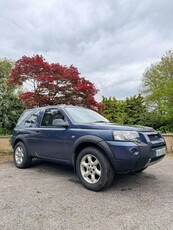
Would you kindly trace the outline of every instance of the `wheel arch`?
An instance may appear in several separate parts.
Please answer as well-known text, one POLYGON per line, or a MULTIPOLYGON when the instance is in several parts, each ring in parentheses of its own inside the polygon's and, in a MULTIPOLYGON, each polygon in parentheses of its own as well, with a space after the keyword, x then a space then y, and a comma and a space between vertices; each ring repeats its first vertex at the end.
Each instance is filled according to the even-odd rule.
POLYGON ((113 164, 112 163, 115 159, 111 150, 107 143, 102 139, 100 137, 89 135, 86 136, 84 136, 78 139, 75 143, 72 150, 72 161, 75 171, 76 169, 76 161, 79 154, 84 148, 89 147, 94 147, 98 149, 107 157, 110 162, 113 168, 113 164))
POLYGON ((23 135, 19 135, 14 141, 12 145, 13 149, 14 149, 17 143, 22 142, 24 144, 27 151, 27 153, 30 157, 31 155, 29 151, 28 144, 28 143, 26 139, 23 135))

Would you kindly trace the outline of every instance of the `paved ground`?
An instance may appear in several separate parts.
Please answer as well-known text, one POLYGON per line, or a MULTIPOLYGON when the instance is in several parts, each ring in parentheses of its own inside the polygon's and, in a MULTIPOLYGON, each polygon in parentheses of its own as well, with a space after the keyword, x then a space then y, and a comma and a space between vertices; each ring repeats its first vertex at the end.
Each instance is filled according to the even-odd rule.
POLYGON ((103 230, 119 230, 123 229, 128 230, 152 230, 159 229, 168 230, 173 229, 173 156, 167 156, 163 161, 149 168, 144 172, 139 175, 128 175, 118 176, 111 187, 103 192, 92 192, 85 189, 79 182, 72 168, 56 164, 35 161, 32 168, 21 170, 14 167, 11 158, 0 159, 0 229, 6 230, 55 230, 68 229, 73 230, 77 229, 81 230, 86 229, 103 230))

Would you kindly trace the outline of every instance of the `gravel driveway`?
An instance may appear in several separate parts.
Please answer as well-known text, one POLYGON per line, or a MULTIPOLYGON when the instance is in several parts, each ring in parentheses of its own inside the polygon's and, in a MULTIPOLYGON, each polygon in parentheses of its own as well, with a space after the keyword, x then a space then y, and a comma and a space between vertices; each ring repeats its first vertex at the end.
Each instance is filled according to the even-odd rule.
POLYGON ((113 185, 103 192, 94 192, 87 190, 80 184, 76 175, 71 167, 57 164, 44 162, 36 160, 31 168, 27 169, 17 169, 13 164, 11 158, 4 159, 0 159, 0 229, 5 230, 55 230, 68 229, 73 230, 77 229, 81 230, 86 229, 103 230, 119 230, 123 229, 128 230, 153 230, 158 229, 169 230, 173 229, 173 158, 170 154, 161 162, 148 168, 147 170, 140 174, 120 175, 115 179, 113 185))

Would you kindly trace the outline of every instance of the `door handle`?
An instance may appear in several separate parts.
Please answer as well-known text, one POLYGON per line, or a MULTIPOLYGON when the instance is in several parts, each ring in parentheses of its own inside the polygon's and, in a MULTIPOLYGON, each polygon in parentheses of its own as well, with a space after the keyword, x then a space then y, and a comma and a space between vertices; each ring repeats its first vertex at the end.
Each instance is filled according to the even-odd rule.
POLYGON ((40 133, 40 131, 38 130, 36 130, 36 133, 40 133))

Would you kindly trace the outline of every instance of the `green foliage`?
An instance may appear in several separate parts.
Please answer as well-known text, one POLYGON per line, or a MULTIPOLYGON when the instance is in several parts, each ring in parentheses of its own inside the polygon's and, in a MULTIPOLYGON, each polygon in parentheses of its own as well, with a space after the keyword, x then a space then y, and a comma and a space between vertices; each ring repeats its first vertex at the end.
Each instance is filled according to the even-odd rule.
POLYGON ((10 86, 7 84, 8 76, 14 64, 14 62, 10 60, 5 59, 1 59, 3 60, 0 60, 0 115, 1 113, 0 120, 0 135, 4 135, 12 133, 12 129, 13 129, 17 120, 23 109, 23 104, 20 102, 18 102, 18 97, 17 90, 19 89, 13 86, 10 86))
POLYGON ((11 131, 4 128, 0 128, 0 136, 2 136, 11 135, 11 131))
POLYGON ((154 110, 149 112, 148 111, 142 116, 141 123, 142 125, 149 126, 153 127, 155 130, 159 130, 160 132, 165 133, 170 132, 168 133, 173 133, 173 128, 172 117, 170 117, 170 116, 158 113, 158 111, 154 110))
POLYGON ((146 111, 146 109, 144 103, 144 98, 140 95, 136 96, 135 96, 128 98, 125 99, 127 100, 118 100, 114 97, 107 98, 103 97, 102 104, 104 105, 103 114, 104 116, 112 122, 120 124, 130 124, 132 125, 141 124, 141 120, 143 115, 146 111))
POLYGON ((156 63, 151 65, 150 67, 145 70, 142 81, 142 88, 141 93, 144 95, 146 103, 149 113, 144 115, 146 116, 143 118, 143 122, 148 123, 148 122, 154 124, 153 126, 158 127, 158 129, 166 131, 173 131, 173 51, 169 50, 165 55, 164 54, 160 61, 156 63))
POLYGON ((144 104, 144 98, 139 94, 138 96, 134 96, 129 98, 126 98, 125 103, 125 112, 127 115, 126 125, 127 124, 140 124, 141 119, 143 115, 146 111, 146 108, 144 104))

